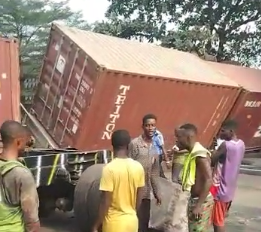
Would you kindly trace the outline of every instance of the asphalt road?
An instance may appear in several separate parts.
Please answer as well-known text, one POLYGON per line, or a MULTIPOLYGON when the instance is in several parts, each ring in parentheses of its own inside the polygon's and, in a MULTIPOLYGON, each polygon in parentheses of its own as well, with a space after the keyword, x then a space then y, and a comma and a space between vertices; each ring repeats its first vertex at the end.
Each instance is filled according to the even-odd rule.
MULTIPOLYGON (((238 188, 234 202, 233 202, 229 217, 227 221, 227 231, 232 232, 260 232, 261 230, 261 178, 260 176, 240 175, 238 184, 238 188)), ((72 214, 57 213, 49 218, 42 221, 42 228, 41 232, 77 232, 77 228, 74 224, 74 219, 72 218, 72 214)))
POLYGON ((228 231, 235 232, 261 232, 261 199, 260 195, 261 191, 261 176, 240 175, 237 193, 236 194, 235 200, 232 206, 230 215, 228 219, 228 231))

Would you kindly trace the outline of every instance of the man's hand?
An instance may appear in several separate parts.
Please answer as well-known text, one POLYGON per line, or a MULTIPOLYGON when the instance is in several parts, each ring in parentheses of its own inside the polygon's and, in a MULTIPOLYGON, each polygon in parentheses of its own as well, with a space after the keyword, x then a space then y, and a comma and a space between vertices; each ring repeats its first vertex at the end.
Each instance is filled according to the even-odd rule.
POLYGON ((192 215, 191 215, 194 220, 200 220, 202 216, 202 207, 197 204, 193 209, 192 211, 192 215))
POLYGON ((99 226, 96 225, 98 224, 95 224, 92 229, 91 232, 99 232, 99 226))

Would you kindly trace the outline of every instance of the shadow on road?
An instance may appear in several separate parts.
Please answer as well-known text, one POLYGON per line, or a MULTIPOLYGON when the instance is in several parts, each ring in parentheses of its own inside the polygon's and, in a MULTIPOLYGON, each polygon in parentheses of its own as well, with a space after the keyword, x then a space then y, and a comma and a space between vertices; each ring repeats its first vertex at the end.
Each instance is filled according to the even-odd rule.
POLYGON ((75 222, 72 216, 72 214, 69 214, 61 212, 57 212, 55 213, 49 217, 41 220, 41 232, 78 232, 77 229, 77 225, 76 227, 75 222))

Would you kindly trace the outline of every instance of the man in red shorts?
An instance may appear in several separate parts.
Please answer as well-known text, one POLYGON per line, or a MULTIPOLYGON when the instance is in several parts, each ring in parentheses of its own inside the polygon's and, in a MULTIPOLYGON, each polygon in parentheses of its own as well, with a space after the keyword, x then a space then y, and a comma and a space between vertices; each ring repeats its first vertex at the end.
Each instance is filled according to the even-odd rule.
MULTIPOLYGON (((213 175, 213 185, 211 187, 210 192, 213 196, 215 198, 217 194, 219 185, 220 185, 220 179, 222 168, 223 163, 222 162, 222 157, 221 155, 216 163, 213 163, 212 161, 213 175)), ((214 138, 214 146, 212 152, 213 154, 213 151, 217 151, 220 146, 220 145, 225 141, 219 138, 214 138)))
POLYGON ((234 197, 237 185, 237 181, 239 173, 240 166, 245 152, 245 146, 244 142, 236 137, 235 131, 237 127, 236 121, 230 120, 223 122, 220 133, 220 138, 224 140, 224 141, 219 147, 212 155, 212 162, 214 163, 221 164, 217 168, 218 172, 216 176, 219 183, 217 186, 217 192, 215 195, 215 202, 213 210, 213 220, 214 232, 225 232, 225 219, 228 211, 231 205, 231 203, 234 197))

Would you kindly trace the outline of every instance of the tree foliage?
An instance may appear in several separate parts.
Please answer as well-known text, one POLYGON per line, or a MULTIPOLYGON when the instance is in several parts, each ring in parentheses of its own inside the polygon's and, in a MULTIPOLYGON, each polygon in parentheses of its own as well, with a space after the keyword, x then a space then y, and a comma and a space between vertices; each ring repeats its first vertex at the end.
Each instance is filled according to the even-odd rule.
POLYGON ((153 41, 158 40, 162 37, 159 36, 161 32, 163 32, 167 29, 164 27, 158 28, 152 23, 141 22, 138 18, 133 20, 128 18, 124 19, 122 19, 115 17, 111 16, 109 17, 108 17, 106 21, 98 22, 97 22, 92 26, 94 26, 93 31, 118 37, 123 38, 129 39, 134 38, 140 41, 144 41, 145 40, 151 42, 155 42, 153 41))
POLYGON ((8 37, 14 37, 18 39, 20 47, 21 80, 22 81, 28 78, 37 78, 41 65, 47 42, 51 24, 54 21, 62 21, 70 25, 85 28, 87 23, 82 20, 82 16, 80 12, 72 12, 68 5, 68 0, 55 1, 49 0, 1 0, 0 11, 0 35, 8 37))
POLYGON ((107 12, 108 21, 96 26, 96 31, 98 31, 126 38, 136 37, 141 40, 145 39, 150 42, 160 40, 163 46, 171 47, 187 51, 196 51, 199 55, 210 54, 216 56, 218 61, 232 60, 236 60, 245 65, 255 64, 259 64, 259 56, 261 49, 259 42, 261 38, 261 1, 251 0, 159 0, 109 0, 111 3, 107 12))

